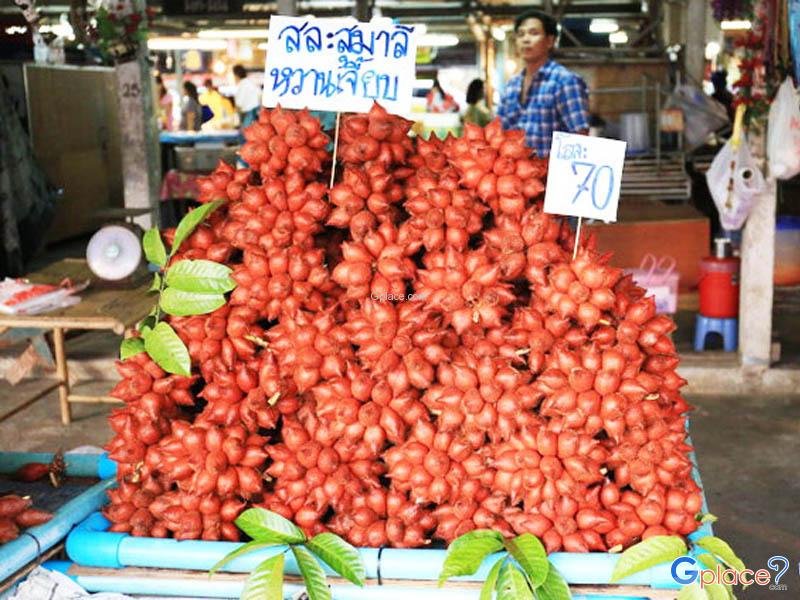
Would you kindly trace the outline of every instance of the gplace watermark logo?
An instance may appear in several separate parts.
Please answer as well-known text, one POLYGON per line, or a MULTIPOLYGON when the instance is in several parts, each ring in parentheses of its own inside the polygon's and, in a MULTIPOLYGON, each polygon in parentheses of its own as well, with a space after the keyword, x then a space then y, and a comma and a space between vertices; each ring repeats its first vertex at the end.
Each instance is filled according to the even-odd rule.
POLYGON ((410 302, 416 300, 423 301, 427 298, 427 294, 423 293, 416 294, 412 292, 412 293, 403 294, 381 293, 371 293, 370 296, 373 301, 382 302, 392 301, 401 302, 409 301, 410 302))
POLYGON ((690 556, 684 556, 674 560, 671 566, 671 575, 674 581, 681 585, 699 584, 701 588, 712 584, 741 585, 747 586, 751 585, 768 586, 770 590, 781 591, 787 590, 787 586, 779 582, 791 564, 785 556, 773 556, 766 562, 769 569, 759 569, 754 571, 750 569, 739 571, 729 568, 725 569, 721 565, 717 565, 715 569, 698 569, 698 560, 690 556), (776 572, 774 579, 771 570, 776 572))

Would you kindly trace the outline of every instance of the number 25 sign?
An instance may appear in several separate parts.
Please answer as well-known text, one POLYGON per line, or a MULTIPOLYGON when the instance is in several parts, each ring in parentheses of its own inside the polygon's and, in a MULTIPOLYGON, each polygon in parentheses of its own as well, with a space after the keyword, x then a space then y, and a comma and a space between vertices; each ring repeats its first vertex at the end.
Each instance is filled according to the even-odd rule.
POLYGON ((552 142, 544 207, 545 212, 611 221, 616 221, 622 173, 625 156, 626 142, 554 131, 552 142))

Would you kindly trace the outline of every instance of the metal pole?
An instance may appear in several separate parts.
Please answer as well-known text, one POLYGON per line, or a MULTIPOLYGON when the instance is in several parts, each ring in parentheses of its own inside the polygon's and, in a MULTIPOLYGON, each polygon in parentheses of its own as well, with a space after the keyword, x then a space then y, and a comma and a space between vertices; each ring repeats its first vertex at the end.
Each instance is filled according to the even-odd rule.
POLYGON ((686 43, 685 50, 685 71, 691 84, 699 85, 703 81, 705 54, 705 38, 706 0, 688 0, 687 9, 686 43))
POLYGON ((279 15, 292 16, 297 16, 297 4, 296 0, 277 0, 277 12, 279 15))
POLYGON ((370 0, 356 0, 353 9, 353 17, 360 21, 365 22, 370 21, 371 17, 371 11, 370 0))
POLYGON ((182 51, 180 50, 174 50, 173 52, 175 77, 175 90, 180 98, 181 95, 181 90, 183 78, 182 51))
POLYGON ((490 111, 493 109, 493 95, 495 87, 495 79, 494 75, 496 62, 495 41, 491 33, 491 25, 488 30, 487 39, 485 74, 486 86, 486 100, 487 106, 490 111))
POLYGON ((661 82, 656 80, 655 85, 655 144, 656 154, 656 166, 657 172, 660 172, 661 150, 661 82))
POLYGON ((647 113, 647 83, 646 76, 642 75, 640 79, 641 81, 641 102, 642 100, 641 112, 647 113))
MULTIPOLYGON (((118 64, 115 68, 121 140, 124 204, 126 208, 148 208, 151 213, 135 217, 134 222, 146 229, 159 222, 159 192, 161 167, 158 132, 153 85, 146 42, 137 47, 135 59, 118 64)), ((135 0, 133 7, 141 15, 145 11, 145 0, 135 0)))

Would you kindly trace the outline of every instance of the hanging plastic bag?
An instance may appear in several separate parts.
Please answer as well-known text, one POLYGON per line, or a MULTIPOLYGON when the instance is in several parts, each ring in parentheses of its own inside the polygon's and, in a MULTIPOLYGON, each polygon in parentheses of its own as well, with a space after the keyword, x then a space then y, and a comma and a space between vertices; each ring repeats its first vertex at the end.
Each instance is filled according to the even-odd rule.
POLYGON ((777 179, 789 179, 800 172, 800 109, 796 92, 791 80, 788 76, 780 87, 770 108, 769 114, 767 138, 767 153, 769 164, 770 174, 777 179))
POLYGON ((667 100, 665 108, 673 108, 680 109, 684 116, 684 138, 687 148, 691 149, 701 145, 705 142, 709 134, 716 131, 730 123, 725 107, 698 88, 688 84, 677 85, 667 100))
POLYGON ((765 181, 750 152, 745 135, 742 133, 738 147, 731 137, 715 157, 706 175, 708 186, 713 199, 718 210, 722 227, 729 230, 739 230, 747 218, 759 196, 765 189, 765 181))

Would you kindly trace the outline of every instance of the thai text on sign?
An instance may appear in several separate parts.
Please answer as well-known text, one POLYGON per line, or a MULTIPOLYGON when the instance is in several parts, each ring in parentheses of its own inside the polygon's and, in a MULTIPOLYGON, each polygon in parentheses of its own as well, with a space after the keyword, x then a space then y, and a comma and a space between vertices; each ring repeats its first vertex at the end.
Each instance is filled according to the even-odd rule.
POLYGON ((397 114, 410 113, 415 71, 416 42, 413 27, 394 23, 387 19, 377 19, 365 24, 350 18, 289 17, 280 15, 271 17, 269 31, 264 83, 263 104, 269 107, 280 105, 285 108, 357 112, 367 112, 375 100, 390 112, 397 114))
POLYGON ((626 142, 622 141, 554 131, 549 161, 547 186, 545 195, 544 212, 598 219, 608 222, 616 221, 626 147, 626 142))

